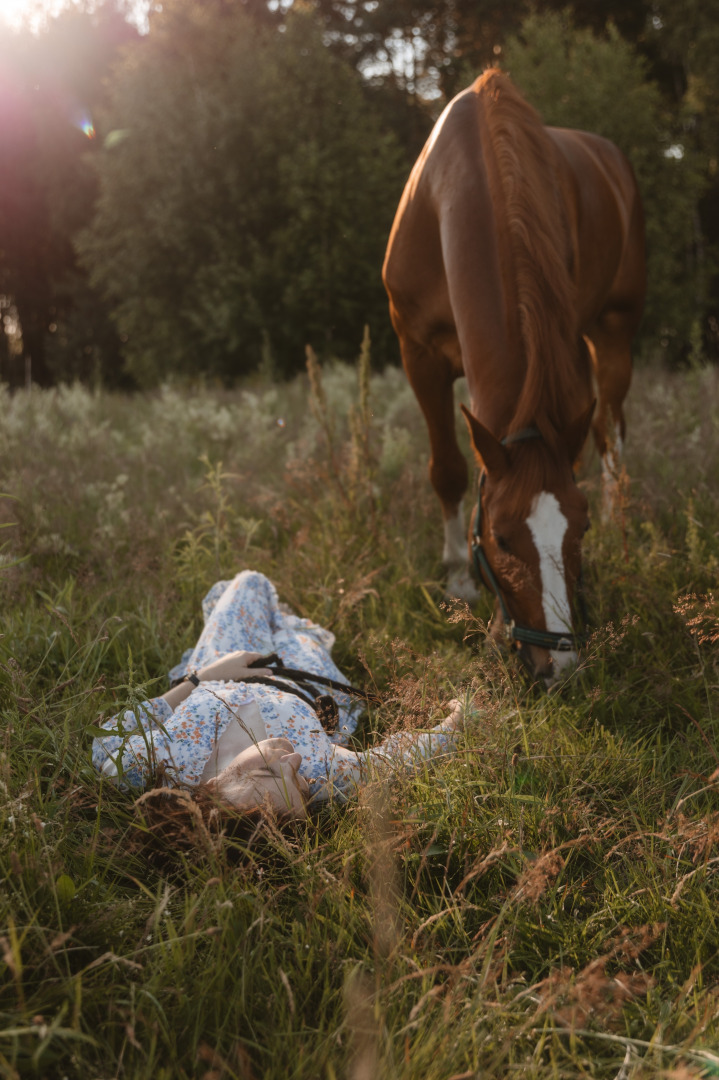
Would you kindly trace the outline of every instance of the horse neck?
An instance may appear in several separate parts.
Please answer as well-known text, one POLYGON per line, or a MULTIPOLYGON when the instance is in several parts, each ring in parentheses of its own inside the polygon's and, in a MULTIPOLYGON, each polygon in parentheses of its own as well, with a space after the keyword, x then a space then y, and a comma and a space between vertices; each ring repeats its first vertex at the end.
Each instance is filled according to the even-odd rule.
POLYGON ((500 434, 535 425, 551 445, 557 434, 570 420, 583 391, 577 355, 578 339, 575 290, 571 275, 571 242, 566 210, 559 196, 558 163, 555 148, 539 118, 503 74, 492 68, 474 84, 484 133, 484 151, 498 213, 499 266, 505 298, 505 321, 508 350, 500 377, 492 382, 495 403, 484 411, 494 413, 494 432, 500 434))

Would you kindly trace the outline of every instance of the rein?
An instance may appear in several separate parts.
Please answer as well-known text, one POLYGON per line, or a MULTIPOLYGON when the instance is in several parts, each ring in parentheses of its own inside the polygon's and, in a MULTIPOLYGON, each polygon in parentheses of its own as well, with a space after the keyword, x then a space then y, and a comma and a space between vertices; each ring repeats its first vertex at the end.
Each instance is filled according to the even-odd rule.
MULTIPOLYGON (((518 624, 512 619, 505 599, 484 550, 481 535, 481 520, 482 492, 486 476, 486 470, 482 469, 479 476, 476 514, 472 531, 471 547, 474 567, 478 578, 486 582, 498 601, 504 622, 505 635, 513 647, 523 644, 532 645, 552 651, 564 652, 579 648, 587 642, 588 634, 563 633, 545 630, 538 630, 518 624)), ((504 446, 518 442, 543 438, 538 429, 531 427, 523 429, 505 437, 500 442, 504 446)), ((586 624, 586 613, 583 596, 583 582, 581 574, 577 586, 583 620, 586 624)))
POLYGON ((339 717, 339 710, 336 702, 332 695, 327 693, 316 695, 317 684, 361 699, 369 703, 379 703, 380 699, 377 695, 364 690, 312 672, 286 667, 281 657, 275 653, 265 657, 261 657, 249 665, 250 668, 270 668, 274 671, 272 676, 251 676, 242 680, 246 683, 259 683, 276 687, 299 698, 315 711, 325 730, 332 734, 336 729, 339 717))

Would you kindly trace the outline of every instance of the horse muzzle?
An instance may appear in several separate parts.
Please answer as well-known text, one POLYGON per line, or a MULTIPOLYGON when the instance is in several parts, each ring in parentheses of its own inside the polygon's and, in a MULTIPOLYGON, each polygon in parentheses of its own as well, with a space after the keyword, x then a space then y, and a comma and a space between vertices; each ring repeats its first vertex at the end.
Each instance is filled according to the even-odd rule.
POLYGON ((563 675, 575 667, 578 659, 578 654, 575 649, 553 650, 530 644, 521 648, 522 657, 532 676, 543 680, 546 688, 550 690, 559 682, 563 675))

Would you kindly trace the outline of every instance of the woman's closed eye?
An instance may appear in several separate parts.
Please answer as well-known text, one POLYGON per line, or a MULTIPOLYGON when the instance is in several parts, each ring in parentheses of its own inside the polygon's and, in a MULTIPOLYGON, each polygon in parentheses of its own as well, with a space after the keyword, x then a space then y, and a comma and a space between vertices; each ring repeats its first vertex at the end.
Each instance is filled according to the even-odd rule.
MULTIPOLYGON (((275 769, 271 767, 262 768, 252 771, 255 777, 269 778, 282 785, 286 780, 286 775, 279 769, 275 769)), ((293 770, 293 774, 296 774, 296 770, 293 770)))
POLYGON ((252 771, 252 776, 256 778, 259 777, 268 777, 276 780, 281 779, 281 775, 276 771, 270 767, 258 768, 252 771))

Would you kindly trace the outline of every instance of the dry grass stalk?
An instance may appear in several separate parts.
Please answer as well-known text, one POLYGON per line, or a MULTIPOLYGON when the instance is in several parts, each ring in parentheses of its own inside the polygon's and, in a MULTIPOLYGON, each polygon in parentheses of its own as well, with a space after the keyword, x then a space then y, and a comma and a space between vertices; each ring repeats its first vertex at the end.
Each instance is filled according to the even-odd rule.
POLYGON ((400 918, 398 908, 399 885, 394 853, 396 838, 391 823, 391 815, 389 799, 385 784, 374 782, 366 786, 362 792, 361 803, 368 810, 367 851, 370 860, 369 875, 375 955, 383 959, 390 958, 397 949, 400 939, 400 918))
POLYGON ((347 1072, 348 1080, 377 1080, 379 1073, 379 1033, 374 1011, 372 981, 365 972, 356 971, 345 983, 344 990, 346 1025, 350 1034, 350 1060, 347 1072))
POLYGON ((352 406, 348 417, 350 433, 347 470, 349 491, 355 499, 362 493, 369 497, 370 506, 373 506, 372 491, 373 467, 370 445, 370 435, 372 414, 370 408, 371 344, 369 327, 365 325, 360 355, 358 361, 358 403, 352 406))
POLYGON ((309 405, 312 413, 323 432, 327 446, 328 463, 330 474, 345 505, 351 504, 344 486, 336 445, 333 416, 329 409, 322 378, 322 369, 316 354, 310 345, 306 345, 306 365, 310 384, 309 405))
POLYGON ((535 904, 554 883, 565 865, 565 861, 557 849, 552 849, 540 855, 536 860, 529 862, 520 876, 510 898, 516 902, 527 902, 535 904))
POLYGON ((682 618, 690 632, 700 644, 715 644, 719 639, 719 601, 711 592, 704 595, 693 593, 686 594, 679 597, 673 606, 675 613, 682 618))
POLYGON ((549 1012, 559 1023, 572 1029, 585 1027, 588 1020, 593 1017, 610 1029, 620 1018, 623 1007, 631 1000, 645 995, 655 981, 647 972, 619 972, 610 975, 607 970, 610 963, 631 962, 656 941, 665 928, 664 923, 623 929, 605 953, 592 960, 577 973, 566 966, 552 972, 548 978, 533 988, 539 997, 538 1009, 532 1021, 549 1012))

